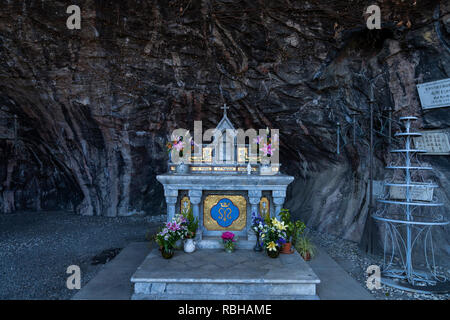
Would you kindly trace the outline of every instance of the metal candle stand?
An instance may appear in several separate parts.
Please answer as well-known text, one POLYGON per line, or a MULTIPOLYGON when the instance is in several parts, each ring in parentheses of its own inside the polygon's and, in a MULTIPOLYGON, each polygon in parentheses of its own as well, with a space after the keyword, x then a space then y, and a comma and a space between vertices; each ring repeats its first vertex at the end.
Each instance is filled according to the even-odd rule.
POLYGON ((404 157, 404 164, 391 164, 386 168, 394 171, 393 179, 384 181, 384 197, 377 200, 383 207, 372 214, 373 218, 385 226, 384 247, 384 259, 381 282, 386 285, 413 292, 428 293, 440 293, 449 292, 449 282, 446 277, 437 273, 434 252, 433 241, 431 231, 433 226, 442 226, 450 224, 436 211, 444 205, 436 201, 432 191, 439 186, 431 182, 425 182, 422 172, 433 169, 428 166, 423 166, 416 157, 417 154, 426 152, 426 150, 419 150, 412 147, 412 137, 420 137, 421 133, 411 132, 411 122, 418 119, 414 117, 403 117, 399 119, 405 123, 406 132, 399 132, 394 135, 405 140, 405 148, 390 151, 404 157), (422 243, 425 263, 423 270, 415 269, 413 261, 413 249, 417 247, 422 243), (431 194, 431 199, 423 199, 413 193, 413 188, 423 188, 431 194), (393 187, 405 195, 392 197, 393 187), (404 179, 399 183, 399 174, 404 179))

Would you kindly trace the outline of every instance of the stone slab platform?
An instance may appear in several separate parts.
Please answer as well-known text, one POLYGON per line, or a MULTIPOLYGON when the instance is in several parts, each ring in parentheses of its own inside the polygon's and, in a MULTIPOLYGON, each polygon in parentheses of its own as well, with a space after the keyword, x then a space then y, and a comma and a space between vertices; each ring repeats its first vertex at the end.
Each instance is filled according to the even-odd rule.
POLYGON ((133 299, 187 299, 260 299, 318 299, 316 287, 320 282, 319 278, 297 252, 290 255, 280 254, 279 258, 275 259, 270 258, 263 252, 257 253, 252 250, 238 249, 233 253, 227 253, 222 249, 198 249, 195 253, 188 254, 181 251, 176 251, 174 257, 168 260, 162 258, 160 252, 155 248, 150 253, 131 278, 134 288, 133 299))

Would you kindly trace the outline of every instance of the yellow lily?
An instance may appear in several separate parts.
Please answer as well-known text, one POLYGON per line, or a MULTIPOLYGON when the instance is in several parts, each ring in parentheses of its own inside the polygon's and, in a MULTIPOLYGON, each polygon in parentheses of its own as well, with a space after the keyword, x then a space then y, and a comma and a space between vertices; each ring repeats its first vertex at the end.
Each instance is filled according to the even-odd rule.
POLYGON ((269 243, 268 243, 267 247, 269 251, 274 251, 278 250, 276 248, 276 244, 272 241, 269 243))
POLYGON ((278 230, 282 230, 280 231, 286 230, 286 225, 282 222, 279 221, 275 218, 272 219, 272 223, 278 230))

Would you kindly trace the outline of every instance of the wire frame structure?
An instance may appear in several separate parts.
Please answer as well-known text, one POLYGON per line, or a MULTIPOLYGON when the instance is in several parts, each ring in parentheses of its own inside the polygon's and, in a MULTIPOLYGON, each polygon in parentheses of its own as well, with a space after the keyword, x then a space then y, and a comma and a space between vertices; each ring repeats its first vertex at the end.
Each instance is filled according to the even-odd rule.
POLYGON ((448 225, 449 223, 442 214, 443 204, 438 202, 434 190, 438 185, 425 179, 426 172, 433 169, 429 166, 421 163, 418 155, 427 151, 414 148, 411 140, 422 135, 411 131, 411 123, 418 118, 409 116, 399 118, 405 125, 405 132, 396 132, 395 137, 402 139, 404 143, 404 148, 389 151, 396 155, 396 159, 385 168, 393 171, 392 177, 384 181, 384 195, 377 200, 381 207, 372 215, 375 220, 384 225, 384 262, 382 270, 382 283, 408 291, 427 293, 448 292, 449 282, 445 276, 438 273, 436 266, 432 234, 433 227, 448 225), (423 262, 419 268, 419 261, 423 262))

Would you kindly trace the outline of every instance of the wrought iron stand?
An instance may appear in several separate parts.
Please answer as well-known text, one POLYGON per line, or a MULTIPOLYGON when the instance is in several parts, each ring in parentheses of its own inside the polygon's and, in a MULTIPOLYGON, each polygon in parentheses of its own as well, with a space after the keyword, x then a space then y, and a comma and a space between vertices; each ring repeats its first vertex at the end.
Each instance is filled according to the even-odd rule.
POLYGON ((416 155, 427 151, 413 148, 411 138, 421 136, 421 133, 411 132, 411 122, 418 119, 415 117, 403 117, 399 119, 404 122, 406 130, 395 134, 396 137, 404 139, 405 143, 404 149, 391 150, 392 153, 398 154, 405 163, 392 163, 386 168, 394 170, 393 179, 384 181, 385 193, 383 198, 376 200, 384 206, 373 214, 373 218, 384 225, 385 229, 384 242, 384 263, 382 271, 382 283, 404 290, 423 293, 441 293, 449 291, 449 282, 445 276, 438 273, 436 267, 432 235, 431 231, 433 226, 442 226, 450 224, 437 210, 444 205, 436 201, 433 190, 439 186, 430 181, 426 183, 422 173, 433 168, 421 164, 416 155), (413 262, 413 250, 418 250, 422 249, 424 254, 423 270, 419 270, 413 262))

